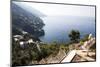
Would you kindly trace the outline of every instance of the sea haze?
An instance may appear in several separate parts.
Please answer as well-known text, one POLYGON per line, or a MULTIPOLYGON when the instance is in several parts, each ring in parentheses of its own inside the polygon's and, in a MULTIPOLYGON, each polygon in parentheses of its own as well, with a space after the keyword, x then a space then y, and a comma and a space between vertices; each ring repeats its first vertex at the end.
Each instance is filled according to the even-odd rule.
POLYGON ((87 17, 77 16, 48 16, 41 19, 44 21, 45 26, 44 27, 45 35, 41 37, 40 36, 41 41, 48 43, 54 42, 55 41, 59 43, 63 43, 61 42, 65 43, 71 40, 69 38, 68 36, 69 32, 73 29, 75 30, 79 30, 81 35, 81 38, 85 36, 87 34, 88 34, 92 33, 94 37, 95 35, 95 18, 91 17, 87 17))
MULTIPOLYGON (((92 33, 94 37, 95 35, 95 10, 94 10, 95 8, 94 7, 78 6, 70 6, 69 8, 69 5, 63 6, 65 5, 60 6, 62 5, 59 6, 59 5, 42 4, 42 7, 41 4, 30 3, 26 3, 22 2, 21 3, 17 2, 14 2, 15 4, 19 6, 24 10, 39 18, 39 20, 35 19, 36 18, 28 17, 31 18, 32 21, 36 21, 35 20, 39 21, 41 20, 44 24, 43 30, 45 34, 43 36, 39 37, 41 41, 48 43, 54 42, 55 41, 59 43, 63 43, 61 42, 65 43, 71 40, 69 39, 68 35, 70 32, 70 31, 74 29, 75 30, 79 30, 80 34, 81 34, 81 38, 82 38, 87 34, 88 34, 92 33), (87 11, 82 11, 85 10, 87 11)), ((28 28, 28 32, 29 31, 31 31, 34 29, 30 29, 30 30, 28 28)), ((28 26, 24 28, 26 28, 27 29, 27 27, 30 27, 28 26)), ((29 25, 29 22, 25 22, 28 23, 29 25)), ((34 23, 36 22, 31 22, 34 23)), ((37 32, 32 32, 35 33, 37 32)), ((38 23, 37 21, 36 23, 38 23)))

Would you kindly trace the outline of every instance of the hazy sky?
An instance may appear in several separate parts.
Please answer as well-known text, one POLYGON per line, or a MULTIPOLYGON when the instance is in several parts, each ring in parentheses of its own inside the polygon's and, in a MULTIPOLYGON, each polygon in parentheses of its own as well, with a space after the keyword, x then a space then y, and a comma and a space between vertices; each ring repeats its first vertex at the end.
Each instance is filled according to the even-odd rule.
MULTIPOLYGON (((39 11, 48 16, 49 15, 49 16, 56 16, 56 15, 86 16, 86 17, 95 17, 95 7, 90 7, 90 6, 74 6, 74 5, 44 4, 44 3, 31 3, 31 2, 20 2, 21 4, 23 4, 30 6, 33 8, 37 9, 39 11)), ((19 2, 18 2, 19 3, 19 2)), ((24 5, 23 6, 24 6, 24 5)))

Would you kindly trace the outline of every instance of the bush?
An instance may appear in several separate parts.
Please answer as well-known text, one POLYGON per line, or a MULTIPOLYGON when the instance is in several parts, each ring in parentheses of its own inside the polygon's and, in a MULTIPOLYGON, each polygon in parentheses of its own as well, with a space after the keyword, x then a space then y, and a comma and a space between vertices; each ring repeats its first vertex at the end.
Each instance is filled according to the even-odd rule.
POLYGON ((82 41, 84 41, 82 42, 88 41, 89 34, 87 34, 80 40, 82 41))
POLYGON ((85 44, 84 43, 81 39, 80 44, 81 45, 85 44))
POLYGON ((74 42, 78 42, 80 38, 80 32, 77 30, 71 30, 69 34, 70 41, 71 40, 74 44, 74 42))

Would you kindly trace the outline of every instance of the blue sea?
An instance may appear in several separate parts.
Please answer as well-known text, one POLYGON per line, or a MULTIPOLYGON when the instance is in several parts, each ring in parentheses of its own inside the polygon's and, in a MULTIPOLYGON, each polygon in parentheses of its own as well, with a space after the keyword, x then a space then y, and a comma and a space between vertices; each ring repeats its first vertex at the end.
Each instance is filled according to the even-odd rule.
POLYGON ((95 18, 93 17, 88 17, 74 16, 46 16, 48 17, 43 17, 42 19, 45 25, 43 29, 44 29, 45 33, 45 35, 41 37, 40 36, 40 40, 46 43, 51 43, 55 41, 59 43, 66 43, 70 41, 70 37, 69 39, 68 35, 69 34, 71 30, 79 30, 80 32, 81 38, 82 38, 87 34, 91 34, 89 33, 93 34, 94 37, 95 35, 95 18))

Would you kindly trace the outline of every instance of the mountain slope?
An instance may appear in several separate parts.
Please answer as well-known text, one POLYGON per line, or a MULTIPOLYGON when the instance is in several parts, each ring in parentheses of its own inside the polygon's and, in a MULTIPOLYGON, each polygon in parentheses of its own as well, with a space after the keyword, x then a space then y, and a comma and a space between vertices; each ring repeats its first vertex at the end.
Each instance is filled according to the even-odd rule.
POLYGON ((12 2, 11 8, 12 10, 12 33, 15 35, 19 34, 14 31, 20 31, 18 32, 22 33, 22 31, 28 32, 30 34, 36 36, 34 37, 38 37, 44 35, 44 30, 42 29, 44 25, 43 20, 42 22, 42 18, 41 20, 38 16, 36 16, 33 14, 25 10, 19 6, 12 2))
POLYGON ((36 9, 31 6, 26 3, 28 2, 14 2, 15 4, 19 6, 23 9, 35 15, 36 16, 40 17, 44 17, 47 16, 36 9))

